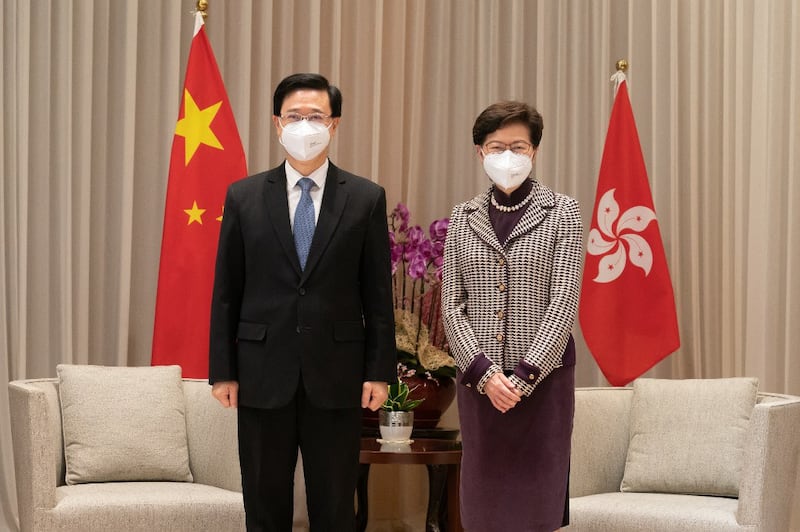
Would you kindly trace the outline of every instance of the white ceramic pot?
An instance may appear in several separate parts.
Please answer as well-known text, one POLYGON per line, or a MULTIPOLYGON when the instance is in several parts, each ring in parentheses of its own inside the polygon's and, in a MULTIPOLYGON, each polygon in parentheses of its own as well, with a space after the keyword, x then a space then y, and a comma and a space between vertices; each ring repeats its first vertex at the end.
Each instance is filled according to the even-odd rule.
POLYGON ((381 409, 379 413, 379 428, 381 437, 384 441, 391 442, 399 441, 404 442, 410 440, 411 434, 413 430, 413 412, 387 411, 381 409))

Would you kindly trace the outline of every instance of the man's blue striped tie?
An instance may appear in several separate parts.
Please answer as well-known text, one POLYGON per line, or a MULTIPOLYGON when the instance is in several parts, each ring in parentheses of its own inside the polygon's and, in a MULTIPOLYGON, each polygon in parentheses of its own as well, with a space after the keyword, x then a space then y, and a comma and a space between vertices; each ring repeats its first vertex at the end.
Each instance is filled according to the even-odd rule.
POLYGON ((312 179, 305 177, 299 180, 297 184, 303 190, 295 212, 293 229, 295 244, 301 267, 301 269, 305 269, 305 267, 315 228, 315 213, 313 201, 310 195, 310 190, 315 184, 312 179))

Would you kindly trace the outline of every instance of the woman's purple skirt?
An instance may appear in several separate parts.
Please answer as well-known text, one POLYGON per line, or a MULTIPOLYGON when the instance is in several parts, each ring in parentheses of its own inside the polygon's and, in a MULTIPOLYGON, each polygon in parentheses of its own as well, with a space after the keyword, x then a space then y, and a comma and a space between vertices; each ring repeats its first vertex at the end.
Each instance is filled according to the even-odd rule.
POLYGON ((554 370, 529 397, 525 397, 513 408, 504 414, 495 409, 488 397, 464 386, 458 386, 458 403, 463 449, 461 467, 460 506, 464 529, 469 532, 550 532, 568 524, 568 486, 570 447, 574 410, 574 363, 554 370))

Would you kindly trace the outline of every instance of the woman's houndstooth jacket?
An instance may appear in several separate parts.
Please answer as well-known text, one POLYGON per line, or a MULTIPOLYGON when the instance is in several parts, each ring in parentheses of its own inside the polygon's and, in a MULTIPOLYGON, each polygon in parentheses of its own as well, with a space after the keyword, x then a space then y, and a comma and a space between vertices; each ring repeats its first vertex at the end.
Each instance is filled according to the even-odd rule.
MULTIPOLYGON (((442 311, 450 347, 459 368, 465 376, 480 368, 475 384, 480 392, 488 378, 500 371, 512 371, 511 380, 528 397, 537 385, 555 369, 564 365, 562 358, 573 326, 579 299, 583 250, 581 217, 577 201, 535 182, 531 203, 505 242, 499 243, 489 217, 490 190, 453 208, 445 246, 442 297, 442 311)), ((472 385, 469 379, 462 378, 462 384, 472 385)))

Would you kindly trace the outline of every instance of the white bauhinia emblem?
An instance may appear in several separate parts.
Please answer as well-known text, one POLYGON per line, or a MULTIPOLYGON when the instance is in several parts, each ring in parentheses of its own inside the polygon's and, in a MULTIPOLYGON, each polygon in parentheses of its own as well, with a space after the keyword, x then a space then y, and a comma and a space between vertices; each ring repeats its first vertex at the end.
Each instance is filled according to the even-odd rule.
POLYGON ((591 228, 589 235, 587 250, 591 255, 602 255, 598 268, 598 274, 593 280, 599 283, 607 283, 615 280, 621 275, 629 259, 632 264, 642 269, 648 276, 653 262, 653 255, 651 247, 645 239, 639 235, 656 217, 652 209, 642 206, 636 206, 627 210, 619 218, 620 209, 614 197, 615 188, 611 188, 602 195, 597 210, 597 224, 599 228, 591 228), (619 221, 614 225, 618 217, 619 221))

